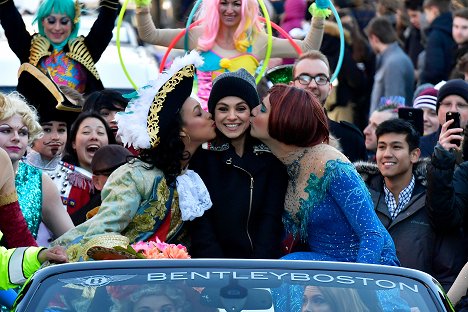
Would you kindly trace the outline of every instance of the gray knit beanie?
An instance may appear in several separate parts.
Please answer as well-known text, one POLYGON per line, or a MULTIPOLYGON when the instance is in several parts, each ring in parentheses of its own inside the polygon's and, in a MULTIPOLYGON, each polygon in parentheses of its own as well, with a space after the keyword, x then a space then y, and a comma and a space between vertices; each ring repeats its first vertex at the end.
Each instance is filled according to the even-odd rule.
POLYGON ((225 72, 214 79, 213 84, 208 101, 208 109, 210 113, 214 115, 214 109, 219 100, 228 96, 235 96, 244 100, 251 109, 255 107, 260 103, 260 99, 256 87, 255 79, 249 72, 242 68, 234 72, 225 72))

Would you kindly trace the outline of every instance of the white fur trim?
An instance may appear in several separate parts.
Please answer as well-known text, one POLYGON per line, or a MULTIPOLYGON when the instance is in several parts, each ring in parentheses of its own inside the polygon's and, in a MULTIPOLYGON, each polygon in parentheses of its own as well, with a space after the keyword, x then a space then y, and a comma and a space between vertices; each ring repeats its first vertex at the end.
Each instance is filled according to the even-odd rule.
POLYGON ((203 59, 196 50, 192 50, 188 55, 174 59, 170 68, 162 73, 154 80, 150 81, 148 85, 137 90, 137 97, 131 100, 124 112, 117 113, 115 119, 118 124, 118 130, 117 134, 121 137, 122 143, 126 146, 130 145, 137 149, 150 149, 150 139, 147 130, 147 119, 149 110, 154 98, 161 87, 175 74, 181 69, 193 63, 197 68, 203 64, 203 59))

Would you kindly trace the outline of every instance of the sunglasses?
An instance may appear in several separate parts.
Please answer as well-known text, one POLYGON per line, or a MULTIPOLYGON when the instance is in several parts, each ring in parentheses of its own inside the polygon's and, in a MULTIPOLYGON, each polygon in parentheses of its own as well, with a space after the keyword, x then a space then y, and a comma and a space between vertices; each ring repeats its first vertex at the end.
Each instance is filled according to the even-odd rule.
POLYGON ((71 21, 70 18, 66 17, 61 17, 63 18, 58 19, 54 16, 49 16, 45 18, 45 20, 49 25, 53 25, 56 24, 57 20, 58 20, 60 24, 64 26, 68 25, 71 21))

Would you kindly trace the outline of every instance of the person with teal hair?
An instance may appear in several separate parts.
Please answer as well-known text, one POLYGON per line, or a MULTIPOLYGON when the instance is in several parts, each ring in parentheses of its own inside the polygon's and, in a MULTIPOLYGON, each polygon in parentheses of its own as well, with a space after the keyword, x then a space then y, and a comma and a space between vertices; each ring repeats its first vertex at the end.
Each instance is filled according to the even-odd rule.
MULTIPOLYGON (((101 0, 99 14, 91 30, 87 36, 78 36, 81 8, 78 0, 46 0, 41 3, 33 23, 37 23, 39 32, 32 35, 28 32, 20 14, 17 9, 13 0, 2 0, 0 4, 0 22, 4 30, 10 47, 20 60, 21 64, 28 63, 38 68, 58 85, 65 85, 72 88, 85 95, 104 88, 95 65, 113 37, 112 31, 120 8, 119 0, 101 0)), ((23 79, 20 75, 17 90, 22 94, 28 87, 28 79, 23 79)), ((39 79, 36 75, 29 73, 34 79, 39 79)), ((27 99, 33 103, 33 99, 27 99)), ((27 74, 22 72, 22 76, 27 74)))

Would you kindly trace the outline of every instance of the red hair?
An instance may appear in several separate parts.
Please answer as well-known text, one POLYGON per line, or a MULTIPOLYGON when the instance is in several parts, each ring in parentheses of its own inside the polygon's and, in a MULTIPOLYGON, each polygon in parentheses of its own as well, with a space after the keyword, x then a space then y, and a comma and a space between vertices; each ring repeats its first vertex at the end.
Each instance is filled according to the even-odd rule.
POLYGON ((328 121, 323 108, 316 98, 313 93, 307 90, 283 84, 276 84, 269 90, 270 112, 268 126, 269 135, 273 138, 285 144, 303 147, 308 147, 317 145, 321 143, 328 143, 329 137, 328 121))

